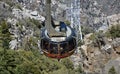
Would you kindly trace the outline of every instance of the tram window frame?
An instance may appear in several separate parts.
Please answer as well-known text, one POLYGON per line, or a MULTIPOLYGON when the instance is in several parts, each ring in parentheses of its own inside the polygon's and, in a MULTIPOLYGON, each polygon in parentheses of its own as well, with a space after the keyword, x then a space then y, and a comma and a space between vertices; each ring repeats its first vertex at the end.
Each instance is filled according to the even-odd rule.
POLYGON ((74 37, 73 40, 74 46, 76 46, 76 39, 74 37))
POLYGON ((50 42, 49 44, 50 44, 49 50, 51 54, 58 54, 58 44, 50 42))
POLYGON ((47 40, 43 39, 42 42, 42 46, 43 50, 47 50, 48 52, 49 48, 49 42, 47 40))
POLYGON ((67 53, 69 49, 68 46, 68 42, 64 42, 60 43, 60 48, 61 48, 63 49, 59 52, 62 54, 63 54, 67 53))
POLYGON ((76 42, 74 38, 71 38, 68 42, 69 47, 69 51, 71 51, 75 48, 76 44, 75 42, 76 42))

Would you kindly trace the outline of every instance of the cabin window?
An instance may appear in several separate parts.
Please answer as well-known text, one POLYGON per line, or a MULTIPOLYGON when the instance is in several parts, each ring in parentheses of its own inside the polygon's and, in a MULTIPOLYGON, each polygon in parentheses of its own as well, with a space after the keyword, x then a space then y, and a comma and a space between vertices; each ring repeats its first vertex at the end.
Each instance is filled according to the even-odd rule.
POLYGON ((42 41, 41 39, 41 45, 42 43, 41 47, 42 49, 47 50, 48 50, 49 46, 49 42, 48 41, 43 39, 42 41))
POLYGON ((60 53, 62 54, 67 53, 69 49, 68 48, 68 43, 66 42, 64 42, 60 44, 60 53))
POLYGON ((69 51, 73 50, 75 47, 76 46, 76 42, 74 38, 72 38, 68 43, 69 47, 69 51))
POLYGON ((49 47, 50 53, 54 54, 58 54, 58 45, 54 43, 50 43, 50 49, 49 47))

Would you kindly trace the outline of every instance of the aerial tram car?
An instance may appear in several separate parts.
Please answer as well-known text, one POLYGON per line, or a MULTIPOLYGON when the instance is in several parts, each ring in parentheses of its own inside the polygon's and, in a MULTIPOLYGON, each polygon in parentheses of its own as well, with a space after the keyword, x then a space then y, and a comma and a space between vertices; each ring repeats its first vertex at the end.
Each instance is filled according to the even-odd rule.
POLYGON ((41 48, 43 52, 47 57, 59 59, 67 57, 73 54, 76 49, 77 46, 76 41, 76 35, 74 29, 73 29, 69 26, 68 26, 63 22, 61 21, 59 26, 55 27, 54 29, 53 25, 52 27, 53 23, 51 23, 51 0, 46 0, 46 15, 45 26, 46 27, 41 30, 41 44, 40 42, 41 48))

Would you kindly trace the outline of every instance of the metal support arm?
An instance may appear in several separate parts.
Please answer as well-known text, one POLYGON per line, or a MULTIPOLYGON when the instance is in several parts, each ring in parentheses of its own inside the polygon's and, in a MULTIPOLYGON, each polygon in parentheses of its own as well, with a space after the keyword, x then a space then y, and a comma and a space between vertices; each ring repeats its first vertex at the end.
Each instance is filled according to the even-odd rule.
POLYGON ((52 26, 51 21, 51 0, 46 0, 46 15, 45 26, 50 37, 57 36, 65 36, 65 34, 61 32, 57 32, 52 26))

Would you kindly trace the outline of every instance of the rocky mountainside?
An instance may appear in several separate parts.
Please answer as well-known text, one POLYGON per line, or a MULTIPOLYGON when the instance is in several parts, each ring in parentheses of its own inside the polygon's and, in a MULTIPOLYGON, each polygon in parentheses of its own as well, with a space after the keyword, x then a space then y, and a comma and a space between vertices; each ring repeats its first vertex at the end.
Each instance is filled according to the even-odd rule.
MULTIPOLYGON (((70 57, 74 64, 76 68, 79 65, 81 65, 85 72, 85 73, 98 74, 107 74, 107 73, 112 66, 115 66, 115 68, 118 74, 120 73, 118 67, 120 67, 120 66, 115 64, 116 63, 120 64, 119 63, 120 59, 119 60, 120 52, 120 37, 114 38, 108 38, 105 36, 105 32, 109 30, 112 25, 116 25, 116 24, 120 25, 120 1, 118 0, 77 0, 80 1, 80 20, 81 26, 86 30, 82 30, 84 37, 82 45, 78 47, 76 53, 70 57), (102 30, 103 32, 99 34, 99 30, 100 32, 102 30)), ((10 24, 10 30, 9 30, 13 35, 13 39, 10 43, 11 50, 12 49, 25 49, 27 48, 28 50, 32 48, 39 49, 40 49, 39 40, 40 28, 44 26, 41 24, 45 19, 45 0, 0 0, 0 21, 5 20, 10 24)), ((70 1, 72 0, 52 0, 52 15, 53 19, 57 21, 62 19, 65 20, 69 20, 66 18, 70 18, 66 15, 72 14, 68 12, 68 10, 70 7, 70 1)), ((119 32, 118 30, 118 34, 120 34, 119 32)))
MULTIPOLYGON (((113 1, 107 0, 101 0, 103 1, 95 0, 80 0, 81 12, 80 10, 81 15, 80 18, 81 16, 81 25, 88 26, 92 28, 92 29, 96 31, 97 30, 107 28, 112 24, 116 23, 120 23, 119 21, 120 17, 119 19, 120 6, 119 8, 120 5, 119 0, 111 0, 113 1), (113 20, 114 17, 114 22, 113 20)), ((64 18, 64 20, 68 20, 66 19, 70 17, 66 16, 70 14, 70 13, 66 11, 70 8, 70 0, 67 1, 63 0, 53 0, 52 3, 52 15, 55 20, 59 20, 64 18)), ((27 9, 34 11, 38 11, 39 14, 44 16, 45 18, 45 0, 19 0, 15 2, 20 3, 21 3, 21 6, 26 8, 27 9)))
POLYGON ((115 18, 119 18, 120 17, 119 15, 120 11, 120 7, 119 7, 120 5, 119 0, 111 0, 113 1, 109 0, 80 0, 81 2, 81 23, 82 25, 86 25, 91 27, 95 30, 97 30, 103 28, 103 29, 108 27, 109 26, 114 23, 120 23, 120 20, 115 18), (113 18, 117 20, 112 23, 111 19, 113 20, 113 18), (115 15, 116 15, 116 17, 111 17, 115 15), (109 18, 110 16, 111 18, 109 18))

